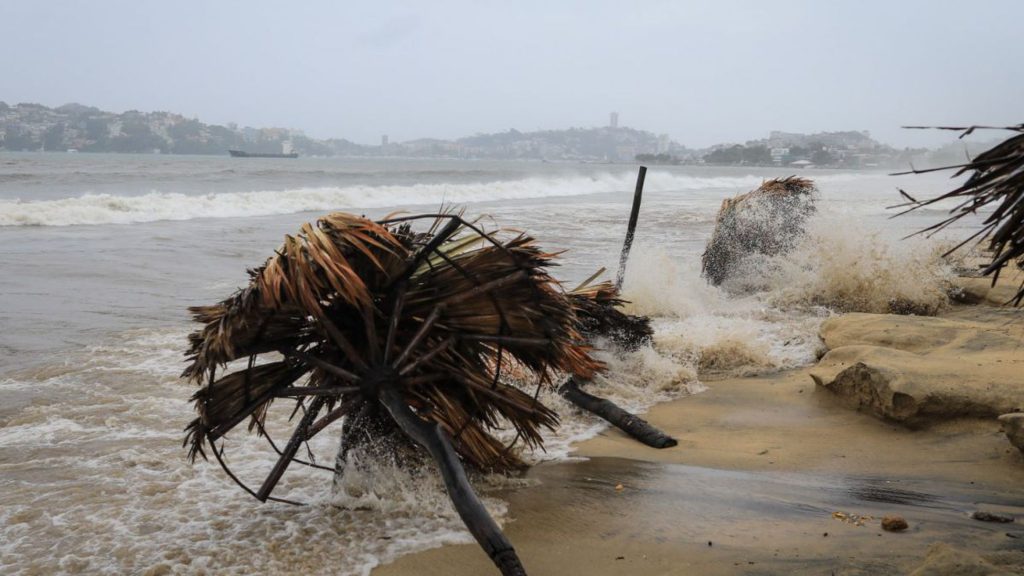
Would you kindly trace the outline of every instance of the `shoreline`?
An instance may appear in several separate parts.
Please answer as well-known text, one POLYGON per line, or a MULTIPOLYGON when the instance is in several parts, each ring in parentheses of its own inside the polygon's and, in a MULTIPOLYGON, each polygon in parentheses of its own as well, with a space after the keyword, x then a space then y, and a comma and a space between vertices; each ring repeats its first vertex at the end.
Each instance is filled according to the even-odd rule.
MULTIPOLYGON (((1024 574, 1024 456, 1010 444, 995 418, 937 418, 912 428, 857 409, 810 378, 828 362, 760 376, 704 378, 708 391, 653 406, 644 418, 679 440, 677 448, 655 451, 610 428, 576 446, 572 454, 588 460, 538 465, 528 473, 535 486, 499 491, 510 507, 505 529, 531 574, 828 574, 906 574, 923 565, 920 574, 953 574, 964 563, 980 566, 978 574, 1024 574), (880 517, 889 514, 904 515, 911 527, 902 534, 881 530, 880 517), (999 525, 969 518, 975 509, 1017 516, 1017 522, 999 525), (861 525, 849 519, 865 517, 861 525)), ((973 344, 994 378, 1014 373, 1013 363, 1024 362, 1024 310, 994 307, 1017 285, 1010 280, 990 289, 987 279, 962 279, 969 305, 955 305, 938 316, 943 322, 920 321, 913 338, 923 366, 944 359, 969 372, 967 352, 942 348, 941 342, 967 338, 969 328, 1002 338, 1002 344, 973 344)), ((374 576, 494 574, 493 566, 476 544, 445 546, 405 556, 373 570, 374 576)), ((837 323, 857 334, 861 323, 889 327, 901 331, 918 317, 873 314, 839 315, 837 323)), ((945 375, 956 386, 956 372, 945 375)))

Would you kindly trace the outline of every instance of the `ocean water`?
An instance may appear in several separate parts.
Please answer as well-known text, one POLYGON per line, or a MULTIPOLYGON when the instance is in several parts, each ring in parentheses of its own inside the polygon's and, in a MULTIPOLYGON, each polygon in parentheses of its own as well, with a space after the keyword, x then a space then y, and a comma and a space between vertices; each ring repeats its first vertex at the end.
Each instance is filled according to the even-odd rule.
MULTIPOLYGON (((604 265, 614 273, 632 198, 635 166, 514 162, 381 159, 255 159, 114 155, 10 154, 0 154, 0 443, 0 572, 15 574, 82 573, 367 574, 374 566, 402 554, 450 542, 470 542, 433 473, 412 475, 380 463, 355 491, 331 494, 331 473, 293 466, 275 494, 309 502, 305 507, 257 503, 231 483, 214 463, 186 463, 182 429, 192 417, 191 387, 178 379, 189 325, 185 307, 221 300, 246 281, 245 268, 260 264, 288 232, 325 212, 340 210, 377 217, 396 211, 429 212, 448 204, 535 235, 545 249, 567 250, 554 274, 571 286, 604 265)), ((701 392, 709 375, 765 372, 812 363, 821 349, 817 328, 831 314, 853 310, 884 311, 891 299, 941 306, 953 269, 938 256, 969 222, 935 238, 902 238, 942 217, 942 209, 923 210, 894 220, 886 207, 901 202, 897 187, 926 198, 949 188, 945 175, 894 178, 879 172, 810 171, 820 189, 819 209, 794 253, 750 269, 750 293, 709 287, 700 277, 700 258, 722 199, 755 188, 764 178, 790 175, 791 171, 753 168, 651 167, 625 289, 632 310, 655 318, 654 345, 629 354, 598 352, 611 368, 593 389, 639 411, 656 402, 701 392)), ((533 462, 571 458, 571 443, 594 435, 604 427, 549 394, 544 399, 564 415, 563 426, 547 439, 547 451, 526 456, 533 462)), ((269 446, 238 431, 228 437, 228 459, 247 482, 258 483, 276 460, 269 446)), ((480 484, 492 513, 503 520, 506 505, 490 491, 529 484, 519 479, 483 478, 480 484)), ((318 435, 310 448, 321 463, 332 463, 338 431, 318 435)), ((271 427, 282 431, 288 425, 280 415, 271 427)))

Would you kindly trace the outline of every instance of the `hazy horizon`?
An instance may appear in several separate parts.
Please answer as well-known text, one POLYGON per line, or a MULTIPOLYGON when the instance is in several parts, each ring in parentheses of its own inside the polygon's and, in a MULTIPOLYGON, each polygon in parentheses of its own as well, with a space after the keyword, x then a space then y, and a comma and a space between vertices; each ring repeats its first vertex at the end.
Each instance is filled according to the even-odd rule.
POLYGON ((340 138, 373 145, 386 133, 393 142, 429 137, 450 139, 480 133, 603 126, 612 110, 619 113, 620 125, 668 135, 691 148, 765 137, 770 130, 801 132, 869 130, 876 139, 899 147, 937 144, 955 138, 955 134, 901 130, 901 124, 1019 124, 1024 78, 1008 73, 1018 65, 1012 47, 1024 4, 1005 0, 985 2, 971 12, 952 2, 861 3, 840 5, 803 2, 709 4, 653 2, 631 7, 609 3, 515 4, 444 3, 427 8, 399 3, 339 6, 321 1, 283 9, 268 2, 206 4, 192 1, 166 5, 118 0, 102 4, 6 2, 0 7, 0 43, 12 57, 0 62, 0 101, 58 105, 75 102, 108 110, 167 110, 210 123, 297 128, 316 138, 340 138))

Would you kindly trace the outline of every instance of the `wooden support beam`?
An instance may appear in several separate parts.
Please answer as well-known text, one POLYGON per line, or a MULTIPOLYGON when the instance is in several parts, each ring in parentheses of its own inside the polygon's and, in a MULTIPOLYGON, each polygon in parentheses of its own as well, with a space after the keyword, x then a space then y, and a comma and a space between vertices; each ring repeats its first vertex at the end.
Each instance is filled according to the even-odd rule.
POLYGON ((355 387, 324 386, 326 387, 288 387, 275 391, 274 396, 279 397, 314 396, 339 396, 351 393, 359 392, 361 388, 355 387))
POLYGON ((552 344, 551 339, 545 338, 538 338, 509 336, 485 334, 464 333, 458 335, 459 339, 463 340, 495 342, 501 344, 525 345, 536 346, 547 346, 552 344))
POLYGON ((278 461, 255 495, 260 500, 265 502, 293 459, 302 443, 307 439, 308 430, 326 401, 324 396, 318 396, 313 399, 299 423, 287 445, 283 449, 278 461))
POLYGON ((319 317, 317 321, 321 322, 334 342, 338 345, 349 360, 355 364, 360 369, 364 371, 368 370, 368 366, 362 357, 340 329, 324 314, 319 317))
POLYGON ((460 460, 447 435, 438 424, 426 422, 416 415, 406 403, 397 387, 392 384, 384 387, 381 393, 380 400, 398 425, 405 433, 428 451, 439 467, 448 495, 466 526, 477 541, 499 569, 503 576, 527 576, 525 571, 512 545, 495 521, 490 516, 470 484, 460 460))
POLYGON ((347 401, 336 407, 319 420, 310 425, 306 431, 306 440, 310 439, 329 425, 334 422, 350 413, 354 407, 358 406, 362 399, 356 398, 347 401))
POLYGON ((413 351, 426 336, 431 327, 437 322, 443 310, 444 305, 437 305, 430 313, 409 343, 392 365, 392 368, 396 369, 401 366, 413 351))
POLYGON ((455 340, 455 336, 449 336, 449 337, 430 350, 399 370, 399 375, 404 376, 412 372, 421 365, 430 360, 453 344, 455 340))
POLYGON ((318 367, 333 375, 338 377, 351 383, 359 383, 360 377, 355 374, 312 355, 292 348, 284 348, 280 351, 283 355, 298 358, 304 362, 318 367))

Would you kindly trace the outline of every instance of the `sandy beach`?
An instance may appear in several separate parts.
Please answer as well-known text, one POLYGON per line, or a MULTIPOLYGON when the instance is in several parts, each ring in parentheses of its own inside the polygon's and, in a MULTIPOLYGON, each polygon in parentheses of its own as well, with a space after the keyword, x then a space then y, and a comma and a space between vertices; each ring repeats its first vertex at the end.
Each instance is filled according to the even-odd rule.
MULTIPOLYGON (((920 415, 909 425, 880 417, 851 397, 843 397, 815 383, 812 374, 827 380, 844 357, 866 352, 900 354, 900 366, 918 382, 925 371, 933 391, 947 389, 980 402, 1024 401, 1018 378, 1024 363, 1024 328, 1022 311, 1001 306, 1016 285, 1005 281, 990 291, 987 280, 962 279, 969 305, 956 305, 936 317, 854 314, 828 319, 821 331, 830 352, 816 366, 751 377, 702 376, 708 391, 653 407, 646 417, 680 441, 677 447, 665 450, 645 448, 613 428, 575 447, 581 461, 537 466, 528 473, 537 485, 501 493, 510 508, 506 530, 531 574, 665 575, 672 574, 1024 574, 1024 493, 1024 456, 1010 444, 993 415, 960 417, 920 415), (885 515, 903 515, 910 527, 903 533, 884 532, 879 523, 885 515), (981 522, 969 516, 979 510, 1017 517, 1014 523, 981 522), (999 396, 1005 384, 1011 399, 999 396)), ((489 574, 494 568, 474 543, 440 548, 408 556, 374 571, 377 576, 489 574)))

